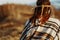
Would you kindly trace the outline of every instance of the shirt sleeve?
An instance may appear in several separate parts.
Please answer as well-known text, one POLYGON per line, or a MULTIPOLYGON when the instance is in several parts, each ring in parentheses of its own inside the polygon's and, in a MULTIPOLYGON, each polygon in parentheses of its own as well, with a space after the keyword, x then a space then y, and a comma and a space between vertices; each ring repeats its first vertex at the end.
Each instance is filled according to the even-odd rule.
POLYGON ((58 31, 59 40, 60 40, 60 20, 59 20, 55 18, 51 18, 48 20, 55 22, 59 25, 59 33, 58 31))

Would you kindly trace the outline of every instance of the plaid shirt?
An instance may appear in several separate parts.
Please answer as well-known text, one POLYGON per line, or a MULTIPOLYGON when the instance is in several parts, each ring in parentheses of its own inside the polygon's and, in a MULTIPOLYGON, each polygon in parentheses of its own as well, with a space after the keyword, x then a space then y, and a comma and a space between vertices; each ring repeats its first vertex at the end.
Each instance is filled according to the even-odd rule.
MULTIPOLYGON (((37 26, 32 26, 32 23, 28 23, 29 21, 26 23, 27 27, 25 27, 22 33, 22 35, 20 39, 21 40, 60 40, 60 33, 59 29, 60 21, 56 19, 52 18, 50 18, 43 26, 35 25, 37 26), (28 24, 28 25, 27 26, 27 24, 28 24)), ((38 24, 39 23, 37 19, 36 24, 38 24)))

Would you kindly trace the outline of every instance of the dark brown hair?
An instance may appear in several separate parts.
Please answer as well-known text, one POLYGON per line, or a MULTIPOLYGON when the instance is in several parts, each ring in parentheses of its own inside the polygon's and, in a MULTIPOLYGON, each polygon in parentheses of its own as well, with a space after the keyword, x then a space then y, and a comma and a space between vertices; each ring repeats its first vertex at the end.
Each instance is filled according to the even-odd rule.
POLYGON ((32 22, 35 22, 37 18, 41 15, 42 9, 42 5, 50 5, 50 4, 49 0, 37 0, 37 4, 36 2, 37 7, 35 9, 33 17, 30 19, 34 21, 32 22), (38 7, 39 6, 41 7, 38 7))

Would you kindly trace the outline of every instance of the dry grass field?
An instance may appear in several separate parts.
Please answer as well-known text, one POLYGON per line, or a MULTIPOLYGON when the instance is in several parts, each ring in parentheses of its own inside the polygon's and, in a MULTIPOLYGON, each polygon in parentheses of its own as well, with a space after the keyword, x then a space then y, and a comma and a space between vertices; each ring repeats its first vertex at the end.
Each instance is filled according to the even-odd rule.
MULTIPOLYGON (((26 21, 27 20, 31 17, 32 17, 34 11, 34 7, 25 5, 21 5, 17 4, 19 5, 15 4, 7 4, 3 5, 0 5, 0 40, 19 40, 21 33, 24 27, 24 25, 26 21)), ((59 17, 60 13, 60 10, 59 12, 54 9, 55 17, 59 19, 60 19, 60 15, 59 17), (58 16, 56 16, 57 13, 58 16)))
POLYGON ((6 4, 4 5, 0 5, 0 40, 19 40, 21 33, 24 27, 24 25, 26 21, 27 20, 32 16, 34 11, 33 7, 25 5, 21 5, 17 4, 19 5, 15 4, 6 4))

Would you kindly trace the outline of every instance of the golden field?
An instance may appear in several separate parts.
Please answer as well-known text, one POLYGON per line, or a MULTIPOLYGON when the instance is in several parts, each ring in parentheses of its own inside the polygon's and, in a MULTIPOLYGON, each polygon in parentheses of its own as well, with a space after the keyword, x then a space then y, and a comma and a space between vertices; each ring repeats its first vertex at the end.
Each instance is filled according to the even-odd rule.
POLYGON ((33 7, 25 5, 21 5, 17 4, 19 5, 15 4, 6 4, 4 5, 0 5, 0 40, 19 40, 21 33, 24 27, 24 25, 26 21, 27 20, 33 15, 34 9, 33 7))

